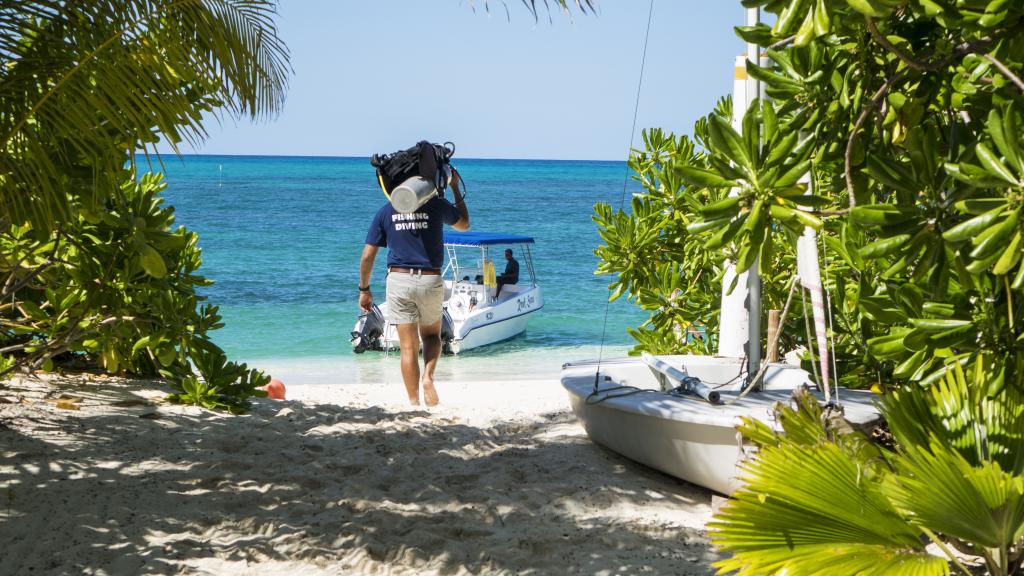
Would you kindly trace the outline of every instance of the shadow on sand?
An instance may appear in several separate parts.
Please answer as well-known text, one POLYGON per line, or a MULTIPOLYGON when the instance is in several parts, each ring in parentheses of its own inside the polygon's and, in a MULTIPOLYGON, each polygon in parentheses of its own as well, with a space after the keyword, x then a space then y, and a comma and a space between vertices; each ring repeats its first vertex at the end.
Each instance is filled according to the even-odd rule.
POLYGON ((687 507, 706 510, 709 493, 634 463, 588 442, 569 413, 550 414, 540 423, 504 423, 485 430, 435 418, 424 412, 259 401, 250 416, 226 417, 205 412, 132 405, 90 414, 87 404, 123 401, 125 392, 106 389, 87 394, 82 413, 39 409, 5 419, 0 411, 0 541, 4 549, 3 572, 11 574, 259 573, 268 568, 324 573, 712 574, 709 563, 717 557, 700 529, 682 527, 667 511, 687 507), (640 509, 642 521, 623 521, 622 509, 640 509))

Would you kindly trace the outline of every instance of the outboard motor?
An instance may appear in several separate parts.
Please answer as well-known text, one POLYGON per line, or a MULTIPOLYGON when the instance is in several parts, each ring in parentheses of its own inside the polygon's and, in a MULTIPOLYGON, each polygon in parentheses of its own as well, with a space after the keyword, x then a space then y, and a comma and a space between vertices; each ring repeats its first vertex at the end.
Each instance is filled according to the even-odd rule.
POLYGON ((442 323, 440 335, 442 343, 442 351, 446 354, 452 354, 451 343, 454 338, 454 328, 453 321, 447 309, 445 307, 442 314, 442 323))
POLYGON ((361 314, 359 318, 359 330, 351 332, 351 340, 354 352, 360 354, 367 350, 373 350, 380 349, 380 339, 383 335, 386 324, 382 313, 377 305, 373 305, 371 311, 361 314))

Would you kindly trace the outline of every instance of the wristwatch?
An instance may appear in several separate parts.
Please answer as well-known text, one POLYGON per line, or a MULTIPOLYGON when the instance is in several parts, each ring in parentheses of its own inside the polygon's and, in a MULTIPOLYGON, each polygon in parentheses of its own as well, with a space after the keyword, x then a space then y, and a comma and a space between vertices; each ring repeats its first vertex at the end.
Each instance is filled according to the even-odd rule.
POLYGON ((362 286, 358 286, 358 290, 361 292, 370 292, 370 286, 368 285, 364 287, 362 286))

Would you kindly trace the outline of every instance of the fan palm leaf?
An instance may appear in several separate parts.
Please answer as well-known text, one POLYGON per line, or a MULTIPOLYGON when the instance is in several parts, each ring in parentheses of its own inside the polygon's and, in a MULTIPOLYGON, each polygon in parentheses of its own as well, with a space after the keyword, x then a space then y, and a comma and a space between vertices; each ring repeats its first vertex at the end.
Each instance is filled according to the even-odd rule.
POLYGON ((984 393, 988 384, 983 361, 977 361, 973 386, 969 384, 967 376, 959 363, 953 363, 947 368, 943 377, 927 390, 913 390, 896 392, 882 399, 882 405, 892 432, 901 445, 926 447, 935 442, 953 449, 972 465, 977 466, 990 460, 999 464, 1002 469, 1017 475, 1024 474, 1024 451, 1020 450, 1019 439, 1024 436, 1024 395, 1016 388, 1008 387, 995 397, 986 397, 984 393))
POLYGON ((936 534, 974 545, 995 573, 1005 573, 1024 534, 1024 477, 1020 472, 1019 439, 1024 430, 1020 393, 1010 390, 989 398, 982 392, 989 389, 984 370, 978 370, 973 386, 958 363, 951 363, 942 380, 929 388, 908 388, 879 399, 898 447, 896 452, 883 451, 867 442, 865 435, 825 424, 822 409, 806 395, 798 397, 797 408, 779 407, 776 412, 783 434, 756 420, 745 420, 739 431, 760 445, 756 458, 744 464, 745 484, 709 525, 715 542, 734 555, 718 564, 720 570, 744 574, 948 574, 948 559, 929 554, 925 548, 926 538, 937 542, 936 534))
POLYGON ((5 3, 0 12, 0 208, 10 222, 29 221, 36 225, 52 226, 69 216, 75 201, 95 208, 118 184, 106 175, 117 175, 138 149, 151 153, 161 136, 176 150, 180 142, 198 143, 206 136, 203 113, 219 110, 258 119, 271 116, 282 108, 289 72, 288 53, 273 24, 274 4, 267 0, 93 0, 77 2, 17 0, 5 3))
POLYGON ((878 475, 871 470, 872 464, 853 458, 837 444, 824 443, 816 448, 785 443, 777 447, 763 447, 756 459, 746 465, 745 485, 721 510, 709 527, 714 542, 732 553, 732 557, 717 564, 719 570, 744 575, 785 574, 867 574, 948 575, 947 561, 928 554, 921 540, 921 532, 901 516, 899 511, 887 498, 878 475))
POLYGON ((778 406, 775 414, 785 433, 779 434, 757 420, 745 419, 739 431, 760 444, 757 457, 744 463, 744 485, 709 525, 713 540, 734 554, 717 565, 722 572, 735 571, 740 575, 833 573, 865 575, 876 574, 935 575, 948 574, 947 562, 926 553, 921 533, 886 496, 884 480, 889 471, 880 450, 869 443, 862 433, 822 425, 824 413, 810 394, 797 395, 797 407, 778 406))
POLYGON ((939 382, 925 391, 901 391, 886 398, 883 402, 892 432, 901 447, 901 458, 893 460, 898 472, 887 480, 889 497, 912 521, 942 533, 987 548, 988 561, 1006 565, 1001 559, 1024 537, 1024 472, 1019 439, 1024 436, 1024 405, 1019 390, 1008 388, 991 398, 983 393, 989 388, 985 370, 976 370, 974 386, 969 385, 967 376, 959 364, 954 363, 939 382))
POLYGON ((905 447, 905 457, 897 460, 898 475, 890 476, 887 492, 892 501, 904 510, 914 521, 946 535, 993 549, 1007 549, 1024 535, 1024 477, 1005 473, 995 461, 973 466, 958 453, 933 440, 929 447, 905 447))

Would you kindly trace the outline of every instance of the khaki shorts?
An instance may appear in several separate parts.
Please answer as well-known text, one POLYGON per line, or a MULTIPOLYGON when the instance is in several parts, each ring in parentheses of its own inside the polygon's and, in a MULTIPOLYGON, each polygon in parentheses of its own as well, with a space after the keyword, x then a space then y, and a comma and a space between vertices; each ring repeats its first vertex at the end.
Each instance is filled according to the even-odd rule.
POLYGON ((386 292, 387 315, 389 322, 396 324, 418 323, 424 325, 434 324, 441 319, 444 287, 442 277, 438 275, 421 275, 395 272, 387 275, 386 292))

